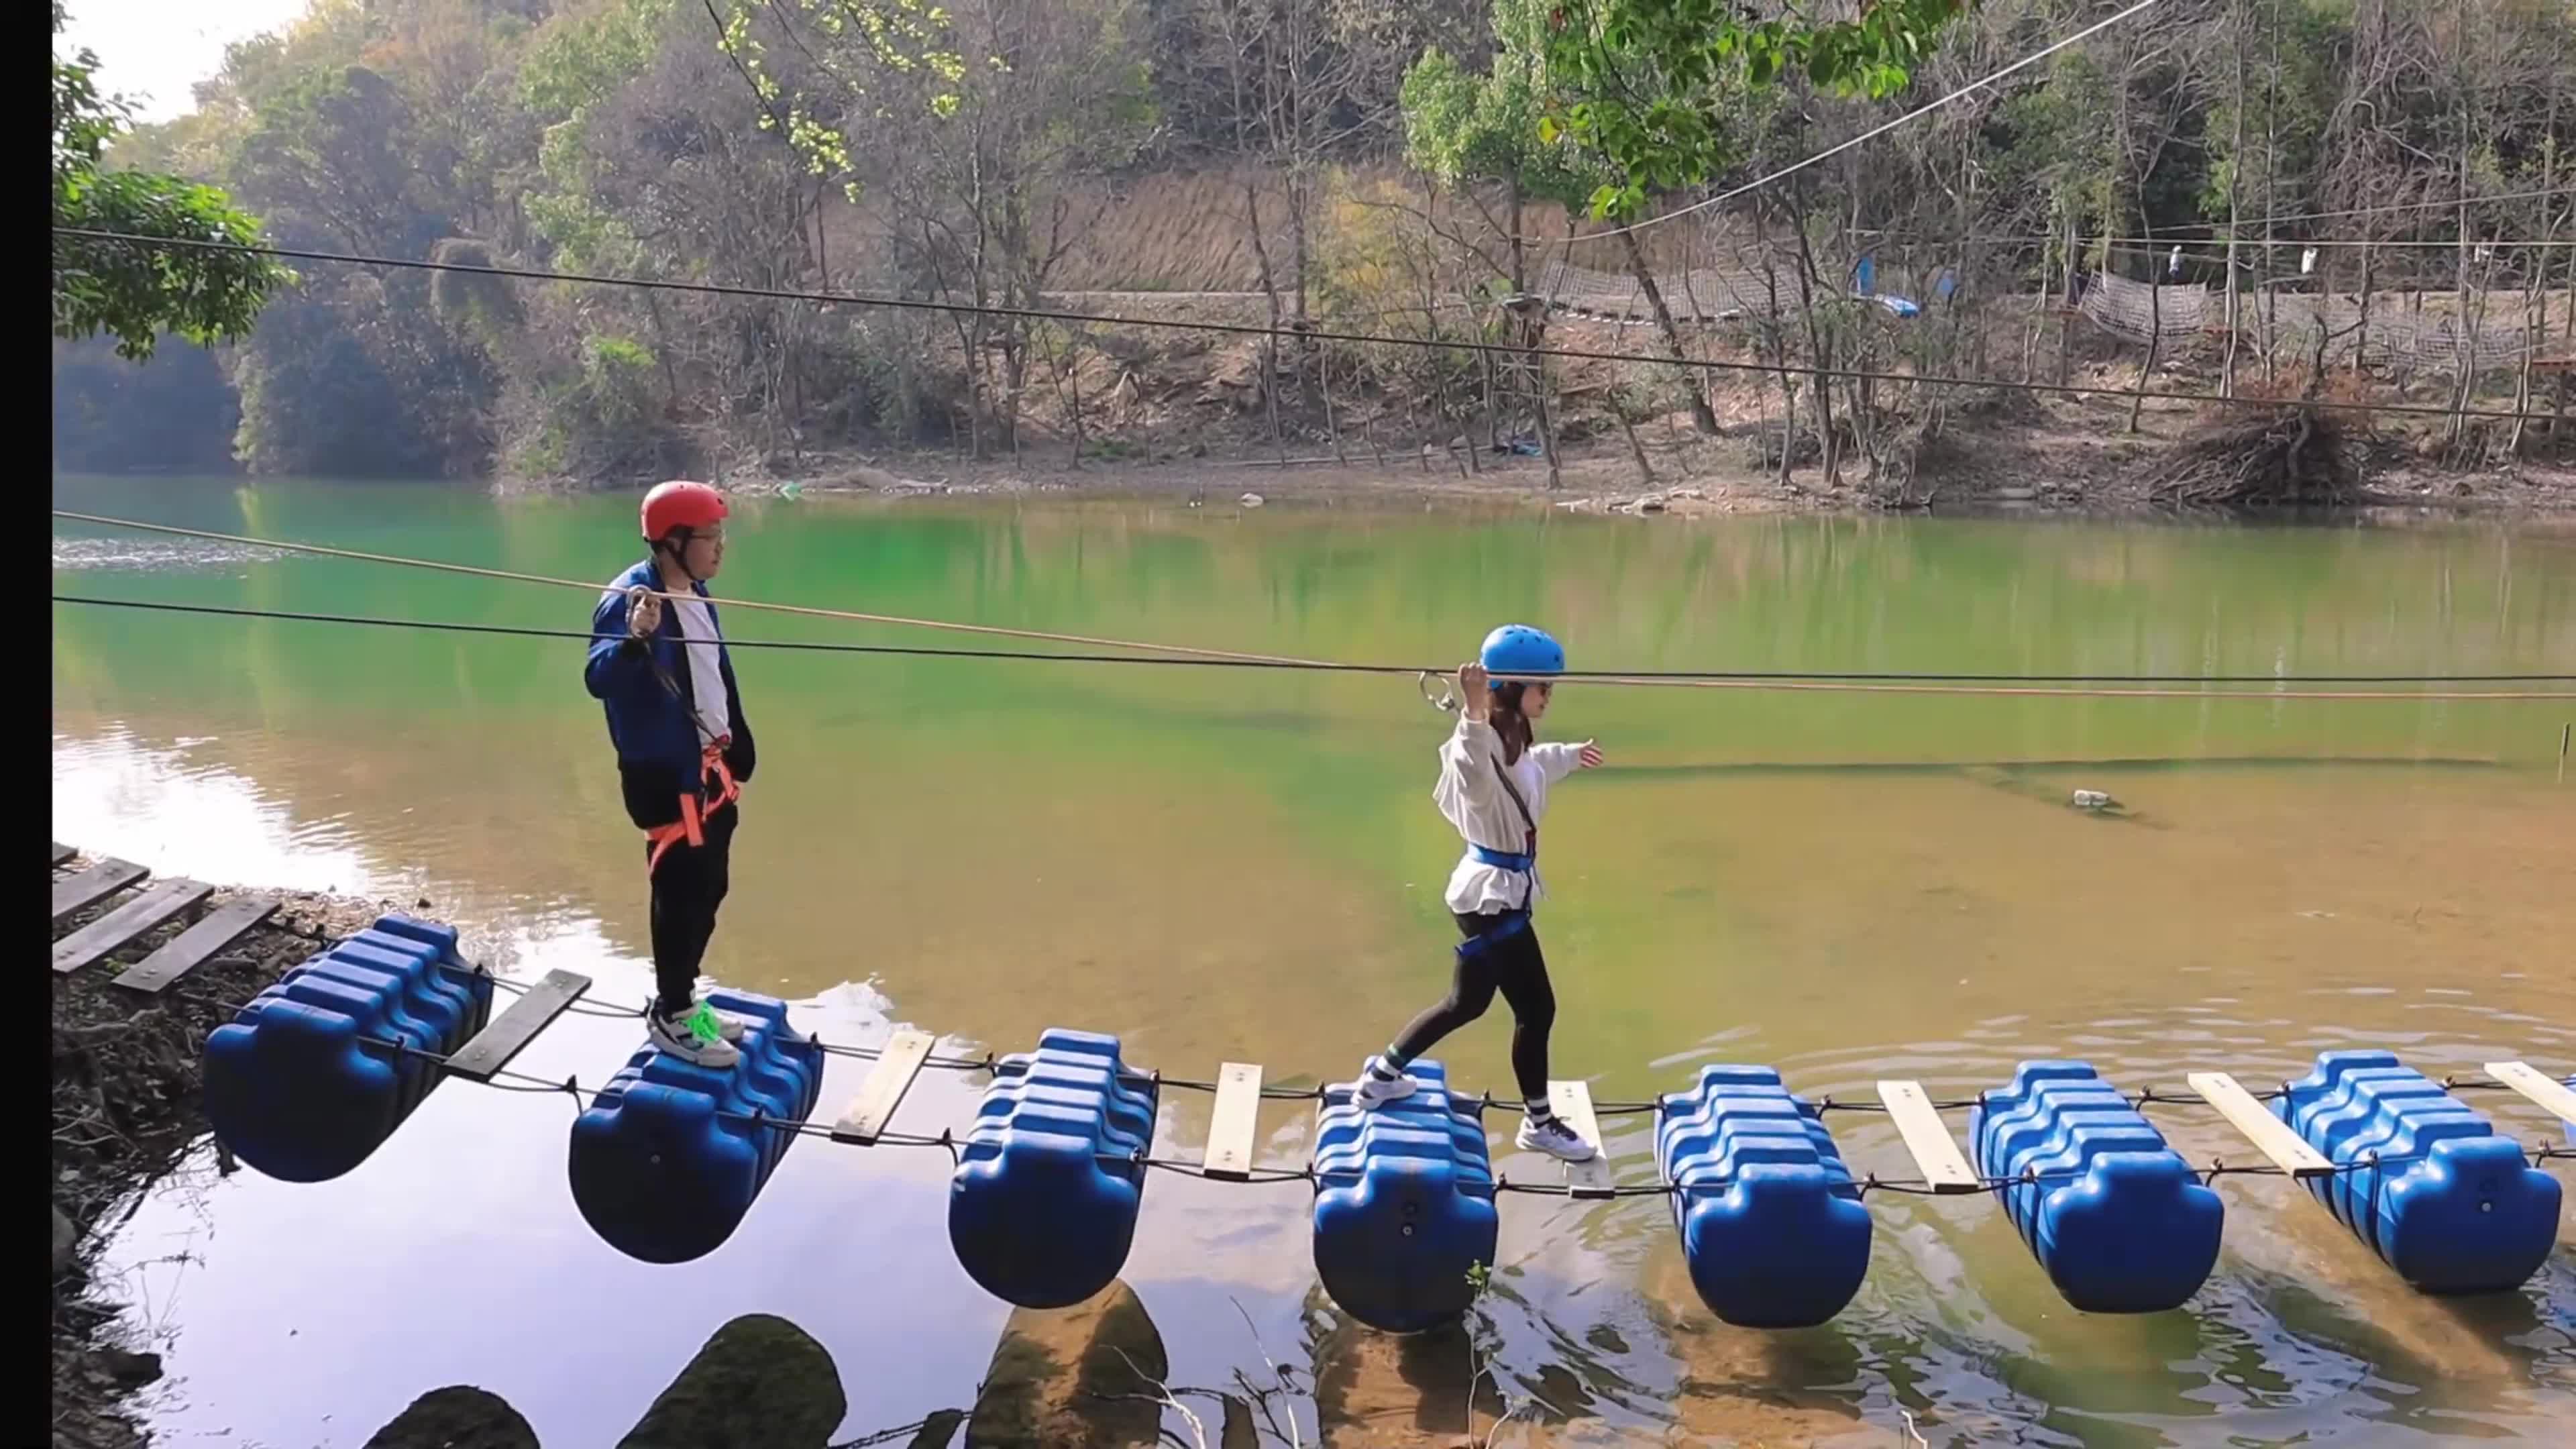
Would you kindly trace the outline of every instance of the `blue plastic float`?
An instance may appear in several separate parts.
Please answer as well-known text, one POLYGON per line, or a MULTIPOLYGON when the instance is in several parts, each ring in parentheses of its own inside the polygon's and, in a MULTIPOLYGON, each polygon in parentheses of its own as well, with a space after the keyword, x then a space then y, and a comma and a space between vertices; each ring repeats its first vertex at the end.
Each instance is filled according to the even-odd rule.
POLYGON ((1671 1204, 1691 1279, 1702 1300, 1722 1321, 1740 1327, 1777 1329, 1813 1326, 1828 1321, 1852 1300, 1867 1273, 1872 1224, 1855 1183, 1814 1107, 1786 1090, 1776 1070, 1765 1066, 1711 1065, 1702 1068, 1692 1090, 1660 1099, 1656 1147, 1661 1174, 1675 1189, 1671 1204))
POLYGON ((2006 1212, 2064 1298, 2081 1312, 2155 1313, 2180 1306, 2196 1292, 2216 1265, 2224 1207, 2147 1119, 2086 1063, 2073 1061, 2022 1062, 2008 1087, 1984 1093, 1969 1122, 1974 1158, 1983 1176, 2016 1180, 1995 1190, 2006 1212))
POLYGON ((1364 1324, 1387 1332, 1415 1332, 1458 1319, 1472 1303, 1471 1269, 1494 1261, 1498 1234, 1495 1188, 1480 1111, 1452 1098, 1440 1063, 1418 1059, 1406 1069, 1418 1085, 1412 1095, 1370 1110, 1354 1104, 1348 1083, 1327 1087, 1320 1107, 1312 1165, 1318 1185, 1313 1212, 1313 1258, 1323 1287, 1335 1304, 1364 1324))
POLYGON ((706 995, 708 1006, 745 1020, 738 1064, 725 1070, 697 1066, 646 1044, 616 1073, 572 1124, 568 1173, 575 1202, 586 1221, 615 1249, 649 1263, 677 1263, 700 1257, 727 1241, 765 1185, 818 1099, 824 1058, 819 1045, 790 1026, 783 1001, 750 993, 714 989, 706 995))
POLYGON ((2430 1294, 2460 1294, 2511 1290, 2531 1279, 2553 1248, 2561 1202, 2560 1183, 2525 1160, 2517 1143, 2497 1133, 2487 1118, 2387 1051, 2322 1052, 2310 1074, 2288 1085, 2272 1109, 2317 1152, 2345 1171, 2308 1180, 2309 1190, 2410 1285, 2430 1294))
POLYGON ((1158 1103, 1158 1086, 1124 1070, 1117 1037, 1051 1028, 1041 1035, 1036 1053, 1002 1058, 965 1141, 949 1194, 949 1229, 953 1250, 970 1278, 998 1298, 1028 1308, 1062 1308, 1085 1301, 1113 1283, 1131 1248, 1158 1103))
POLYGON ((300 1182, 329 1181, 357 1167, 398 1128, 445 1075, 428 1055, 451 1055, 489 1021, 493 982, 460 959, 453 928, 391 914, 286 973, 209 1036, 204 1055, 205 1110, 217 1136, 239 1159, 272 1178, 300 1182))

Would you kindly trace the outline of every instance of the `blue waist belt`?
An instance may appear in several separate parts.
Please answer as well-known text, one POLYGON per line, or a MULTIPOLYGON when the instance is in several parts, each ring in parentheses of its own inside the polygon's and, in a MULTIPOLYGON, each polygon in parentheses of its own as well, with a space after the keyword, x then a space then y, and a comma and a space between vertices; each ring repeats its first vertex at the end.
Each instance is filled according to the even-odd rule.
POLYGON ((1534 869, 1535 855, 1508 853, 1472 843, 1468 847, 1469 854, 1482 864, 1509 871, 1526 874, 1534 869))

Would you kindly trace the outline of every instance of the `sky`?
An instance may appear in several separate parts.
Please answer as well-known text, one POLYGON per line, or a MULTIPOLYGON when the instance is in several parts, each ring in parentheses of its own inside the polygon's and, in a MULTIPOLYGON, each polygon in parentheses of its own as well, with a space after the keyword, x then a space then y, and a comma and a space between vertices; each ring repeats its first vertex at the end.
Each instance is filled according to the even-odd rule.
POLYGON ((305 11, 310 0, 66 0, 67 19, 60 43, 66 51, 86 46, 99 56, 99 87, 135 102, 137 121, 162 122, 193 109, 192 84, 211 75, 219 66, 227 44, 285 26, 305 11))

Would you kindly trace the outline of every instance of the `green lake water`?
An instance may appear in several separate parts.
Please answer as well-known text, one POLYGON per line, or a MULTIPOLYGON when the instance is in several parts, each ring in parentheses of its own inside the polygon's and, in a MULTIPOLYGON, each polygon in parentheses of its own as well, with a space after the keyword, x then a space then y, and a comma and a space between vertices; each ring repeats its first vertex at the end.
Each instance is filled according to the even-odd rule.
MULTIPOLYGON (((2260 682, 2143 697, 1568 686, 1547 727, 1609 755, 1554 798, 1541 926, 1560 1002, 1553 1066, 1610 1102, 1681 1089, 1703 1062, 1768 1062, 1808 1096, 1869 1097, 1889 1077, 1953 1098, 2003 1083, 2020 1059, 2074 1055, 2130 1089, 2213 1068, 2268 1085, 2334 1047, 2389 1046, 2436 1076, 2507 1058, 2576 1068, 2576 785, 2556 781, 2571 700, 2428 700, 2422 686, 2309 685, 2409 697, 2298 700, 2260 682), (2069 809, 2076 788, 2115 795, 2119 816, 2069 809)), ((709 971, 854 1044, 912 1024, 967 1052, 1023 1050, 1051 1024, 1120 1034, 1128 1061, 1187 1078, 1242 1060, 1289 1086, 1342 1077, 1447 982, 1451 933, 1438 898, 1458 845, 1428 800, 1444 725, 1408 677, 740 650, 735 663, 760 751, 709 971)), ((1583 669, 2131 674, 2576 673, 2576 535, 2501 526, 2281 528, 1897 519, 1647 521, 1393 506, 1210 507, 1041 497, 902 504, 748 503, 736 515, 718 596, 1306 658, 1455 666, 1495 622, 1544 623, 1583 669)), ((2221 1266, 2187 1310, 2135 1320, 2072 1313, 1990 1199, 1875 1195, 1871 1278, 1831 1326, 1781 1335, 1724 1328, 1692 1296, 1663 1201, 1507 1197, 1493 1311, 1504 1390, 1544 1401, 1522 1443, 1899 1442, 1906 1413, 1935 1444, 2415 1444, 2463 1436, 2560 1439, 2576 1421, 2576 1205, 2553 1258, 2523 1292, 2463 1303, 2411 1293, 2300 1188, 2232 1176, 2221 1266)), ((517 1404, 550 1445, 609 1444, 725 1317, 757 1309, 797 1320, 839 1360, 855 1436, 969 1402, 1006 1313, 947 1254, 943 1152, 800 1143, 727 1246, 678 1269, 629 1262, 588 1233, 564 1185, 565 1101, 449 1086, 357 1173, 313 1187, 195 1171, 146 1200, 113 1251, 160 1310, 173 1378, 155 1412, 176 1443, 357 1444, 420 1391, 474 1382, 517 1404)), ((202 879, 424 899, 511 972, 582 969, 617 1003, 646 990, 644 878, 577 641, 54 606, 54 838, 202 879)), ((1465 1373, 1350 1328, 1313 1286, 1303 1185, 1228 1186, 1155 1175, 1126 1274, 1164 1334, 1177 1384, 1220 1385, 1271 1356, 1317 1376, 1297 1411, 1332 1444, 1430 1444, 1458 1431, 1465 1373)), ((498 502, 467 489, 57 479, 56 507, 603 583, 637 557, 632 498, 498 502)), ((579 631, 592 594, 56 523, 56 594, 579 631)), ((733 638, 979 649, 1052 647, 733 608, 733 638)), ((634 1046, 630 1023, 567 1017, 521 1063, 595 1083, 634 1046)), ((1501 1008, 1443 1046, 1453 1080, 1508 1089, 1501 1008)), ((1914 1175, 1884 1117, 1827 1119, 1855 1172, 1914 1175)), ((903 1129, 963 1126, 978 1081, 933 1071, 904 1103, 903 1129)), ((2178 1107, 2157 1119, 2188 1158, 2253 1156, 2211 1112, 2178 1107)), ((1263 1161, 1302 1166, 1312 1115, 1283 1101, 1262 1114, 1263 1161)), ((1604 1119, 1621 1181, 1653 1182, 1650 1117, 1604 1119)), ((1195 1157, 1209 1101, 1166 1092, 1157 1150, 1195 1157)), ((2566 1139, 2529 1103, 2495 1092, 2475 1101, 2522 1140, 2566 1139)), ((1560 1181, 1495 1117, 1496 1166, 1515 1181, 1560 1181)), ((835 1062, 824 1115, 855 1090, 860 1062, 835 1062)))

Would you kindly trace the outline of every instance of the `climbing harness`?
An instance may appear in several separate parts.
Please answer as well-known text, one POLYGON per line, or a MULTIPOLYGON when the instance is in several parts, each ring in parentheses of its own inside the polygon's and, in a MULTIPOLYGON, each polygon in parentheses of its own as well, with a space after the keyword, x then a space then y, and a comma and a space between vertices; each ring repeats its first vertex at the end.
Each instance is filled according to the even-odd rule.
POLYGON ((1462 960, 1476 956, 1497 942, 1527 932, 1539 884, 1536 868, 1539 832, 1529 806, 1498 759, 1488 755, 1488 763, 1524 821, 1525 831, 1524 850, 1516 854, 1469 841, 1468 854, 1479 863, 1521 876, 1525 882, 1522 905, 1500 913, 1496 927, 1462 941, 1455 951, 1462 960))
POLYGON ((722 755, 731 742, 729 735, 708 743, 701 757, 701 773, 695 788, 680 792, 680 817, 677 821, 646 829, 649 851, 647 873, 651 877, 671 847, 683 841, 694 847, 704 845, 703 822, 739 798, 741 791, 722 755), (711 798, 705 787, 708 780, 715 780, 717 788, 711 798))

